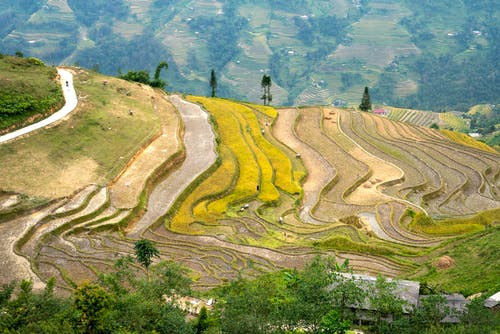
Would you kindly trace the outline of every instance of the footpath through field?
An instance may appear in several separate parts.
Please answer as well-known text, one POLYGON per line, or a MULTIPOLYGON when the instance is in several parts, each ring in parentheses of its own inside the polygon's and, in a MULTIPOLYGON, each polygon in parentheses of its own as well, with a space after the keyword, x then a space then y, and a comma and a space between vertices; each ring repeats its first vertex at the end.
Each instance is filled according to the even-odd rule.
POLYGON ((4 135, 0 137, 0 144, 14 139, 51 124, 64 118, 76 108, 78 101, 73 85, 73 74, 63 68, 57 68, 60 78, 61 85, 63 89, 63 93, 65 100, 65 105, 58 111, 46 118, 38 122, 17 130, 4 135))

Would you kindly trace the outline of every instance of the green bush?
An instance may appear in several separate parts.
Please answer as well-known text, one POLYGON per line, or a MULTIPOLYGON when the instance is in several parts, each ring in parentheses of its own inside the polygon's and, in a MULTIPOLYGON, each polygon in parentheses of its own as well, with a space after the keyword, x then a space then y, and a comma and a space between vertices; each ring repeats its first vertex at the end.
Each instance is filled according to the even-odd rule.
POLYGON ((33 57, 30 57, 26 60, 28 60, 28 62, 34 65, 41 66, 45 66, 45 65, 43 61, 37 58, 33 57))

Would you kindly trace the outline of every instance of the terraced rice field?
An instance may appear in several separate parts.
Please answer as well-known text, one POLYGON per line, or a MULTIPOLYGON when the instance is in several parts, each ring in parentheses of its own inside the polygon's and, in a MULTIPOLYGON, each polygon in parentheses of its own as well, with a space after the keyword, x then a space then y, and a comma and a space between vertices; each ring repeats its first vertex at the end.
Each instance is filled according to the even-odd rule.
POLYGON ((440 121, 440 114, 434 112, 428 111, 414 110, 395 108, 390 108, 390 111, 387 117, 392 120, 397 121, 418 125, 428 127, 434 124, 442 124, 440 121))
MULTIPOLYGON (((34 210, 8 215, 22 199, 17 193, 0 193, 0 230, 6 241, 0 248, 4 270, 0 275, 1 283, 31 276, 39 288, 53 275, 61 291, 70 289, 85 280, 95 278, 98 272, 109 270, 118 257, 133 253, 133 242, 139 238, 155 240, 163 259, 174 259, 191 269, 195 288, 202 290, 216 286, 240 275, 251 277, 279 268, 300 267, 317 254, 335 255, 339 262, 348 259, 356 272, 394 276, 403 276, 418 269, 428 250, 450 237, 441 218, 468 216, 500 207, 500 155, 450 140, 439 131, 351 110, 321 107, 277 109, 233 101, 200 97, 163 96, 165 106, 155 112, 162 125, 160 133, 142 147, 112 182, 90 184, 69 196, 52 199, 34 210), (445 233, 424 234, 412 218, 427 215, 440 222, 445 233)), ((490 221, 476 224, 480 230, 487 224, 498 224, 498 215, 490 221)))

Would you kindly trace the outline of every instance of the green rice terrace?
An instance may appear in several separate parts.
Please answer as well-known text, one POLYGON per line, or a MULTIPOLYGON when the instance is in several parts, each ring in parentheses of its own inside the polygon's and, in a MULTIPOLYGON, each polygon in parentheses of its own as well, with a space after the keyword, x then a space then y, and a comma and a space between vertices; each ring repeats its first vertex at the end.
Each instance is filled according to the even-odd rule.
POLYGON ((500 264, 498 259, 500 210, 500 155, 479 145, 464 145, 463 140, 440 131, 355 110, 326 107, 278 108, 216 98, 171 95, 141 84, 128 82, 77 68, 65 68, 72 72, 79 103, 71 116, 54 126, 0 145, 0 232, 4 239, 0 247, 2 262, 1 283, 31 277, 36 287, 41 287, 53 276, 60 291, 67 291, 111 268, 118 257, 134 253, 133 244, 137 239, 146 238, 155 242, 163 259, 172 259, 188 267, 196 289, 207 290, 240 276, 252 277, 282 268, 300 268, 318 254, 334 255, 339 263, 347 259, 355 272, 425 280, 446 290, 473 293, 494 287, 498 282, 500 264))

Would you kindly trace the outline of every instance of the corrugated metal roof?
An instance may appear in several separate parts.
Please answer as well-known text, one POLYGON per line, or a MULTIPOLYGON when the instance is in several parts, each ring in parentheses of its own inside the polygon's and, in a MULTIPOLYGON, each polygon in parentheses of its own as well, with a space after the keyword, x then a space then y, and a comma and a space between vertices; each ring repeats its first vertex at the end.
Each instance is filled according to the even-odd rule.
POLYGON ((500 291, 485 300, 484 305, 486 307, 491 308, 497 306, 500 302, 500 291))

